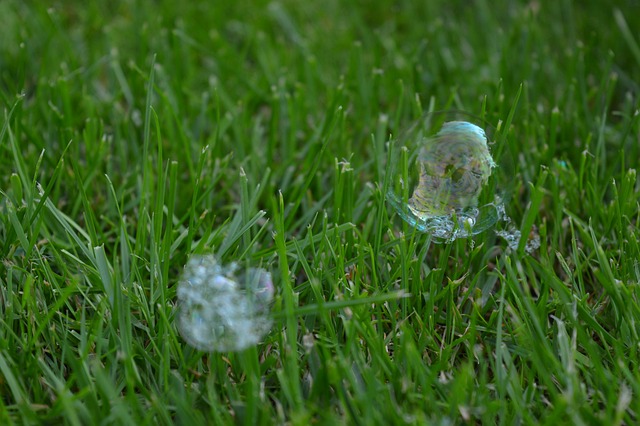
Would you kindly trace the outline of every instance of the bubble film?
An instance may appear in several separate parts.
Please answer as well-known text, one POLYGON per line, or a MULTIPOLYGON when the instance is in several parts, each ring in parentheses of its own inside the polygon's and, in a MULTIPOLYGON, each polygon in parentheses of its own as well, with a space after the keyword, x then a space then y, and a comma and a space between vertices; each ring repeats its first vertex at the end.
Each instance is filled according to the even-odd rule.
POLYGON ((417 124, 398 141, 406 155, 397 155, 392 168, 393 180, 391 189, 387 195, 387 200, 402 218, 420 231, 432 234, 436 242, 450 241, 479 233, 493 226, 500 219, 494 198, 486 194, 482 204, 481 199, 496 165, 491 155, 488 140, 484 130, 471 122, 458 120, 442 122, 441 126, 429 119, 425 119, 417 124))
POLYGON ((188 261, 177 290, 178 304, 178 330, 187 343, 200 350, 221 352, 240 351, 257 344, 271 330, 270 306, 274 296, 274 288, 270 273, 263 269, 251 268, 241 271, 235 263, 225 266, 219 264, 213 255, 206 256, 194 256, 188 261))

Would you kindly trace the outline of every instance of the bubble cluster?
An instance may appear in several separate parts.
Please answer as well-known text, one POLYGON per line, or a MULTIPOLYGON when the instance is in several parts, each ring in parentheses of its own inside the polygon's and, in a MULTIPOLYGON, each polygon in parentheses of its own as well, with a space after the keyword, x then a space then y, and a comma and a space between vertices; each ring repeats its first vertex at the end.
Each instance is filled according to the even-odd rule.
POLYGON ((489 144, 485 131, 477 125, 467 121, 458 120, 442 122, 427 117, 415 125, 398 140, 404 155, 397 154, 392 165, 392 184, 386 199, 402 218, 419 231, 431 234, 436 242, 450 241, 479 233, 494 225, 500 219, 494 197, 488 195, 488 184, 496 166, 489 149, 489 144))
POLYGON ((274 296, 274 288, 270 272, 259 268, 248 268, 242 271, 235 262, 227 266, 220 265, 212 255, 190 257, 177 290, 178 304, 178 330, 187 343, 200 350, 222 352, 243 350, 258 343, 271 329, 270 305, 274 296))
MULTIPOLYGON (((505 213, 503 205, 500 209, 501 218, 504 222, 503 229, 496 230, 496 235, 506 241, 509 248, 514 251, 518 249, 519 247, 522 236, 521 232, 514 226, 510 217, 505 213)), ((532 231, 524 243, 524 252, 531 254, 540 248, 540 238, 538 234, 532 231)))

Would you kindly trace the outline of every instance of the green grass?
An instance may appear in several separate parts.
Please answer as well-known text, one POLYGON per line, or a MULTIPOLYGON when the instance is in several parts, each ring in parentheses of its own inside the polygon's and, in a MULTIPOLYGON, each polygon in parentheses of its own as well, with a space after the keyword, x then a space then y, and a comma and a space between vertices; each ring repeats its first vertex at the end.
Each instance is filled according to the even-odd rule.
POLYGON ((127 0, 108 2, 2 0, 0 4, 0 366, 0 423, 5 424, 484 424, 635 424, 640 421, 640 182, 636 171, 640 166, 640 7, 637 1, 589 2, 428 1, 327 2, 191 2, 127 0), (542 247, 533 255, 511 249, 491 232, 439 246, 404 223, 385 202, 387 142, 428 110, 464 110, 500 127, 513 164, 508 211, 525 235, 539 235, 542 247), (189 255, 214 252, 222 262, 244 261, 270 268, 277 288, 273 328, 260 345, 240 353, 201 353, 187 346, 176 331, 176 286, 189 255))

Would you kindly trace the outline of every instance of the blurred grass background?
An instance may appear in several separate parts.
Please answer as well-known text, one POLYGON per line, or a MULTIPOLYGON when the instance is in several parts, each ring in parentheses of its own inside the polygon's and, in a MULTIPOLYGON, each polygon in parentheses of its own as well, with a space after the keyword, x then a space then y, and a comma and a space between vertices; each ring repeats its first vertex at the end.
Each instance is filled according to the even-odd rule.
POLYGON ((640 378, 638 374, 639 184, 640 2, 502 1, 261 2, 77 1, 52 2, 4 0, 0 5, 0 100, 3 111, 0 145, 0 416, 3 423, 134 424, 204 423, 495 424, 632 424, 638 421, 640 378), (395 218, 384 202, 385 143, 428 110, 456 109, 479 115, 483 108, 494 127, 514 116, 507 133, 514 166, 509 211, 524 234, 539 235, 543 246, 532 257, 507 250, 505 243, 488 232, 471 241, 436 246, 395 218), (261 346, 239 354, 203 354, 186 347, 173 326, 176 283, 189 254, 215 251, 223 261, 244 260, 270 266, 277 278, 276 327, 261 346))

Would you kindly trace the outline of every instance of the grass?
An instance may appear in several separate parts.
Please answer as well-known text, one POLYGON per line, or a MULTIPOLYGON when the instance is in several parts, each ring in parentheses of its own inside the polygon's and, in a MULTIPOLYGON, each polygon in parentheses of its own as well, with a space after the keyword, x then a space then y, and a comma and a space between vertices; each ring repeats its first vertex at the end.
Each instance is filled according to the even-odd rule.
POLYGON ((0 424, 309 424, 636 424, 640 408, 640 286, 639 211, 640 105, 639 6, 635 1, 603 2, 375 2, 183 2, 128 0, 113 2, 28 2, 5 0, 0 3, 0 125, 0 424), (533 255, 511 249, 491 231, 449 244, 435 244, 400 220, 385 202, 387 142, 428 110, 465 110, 501 127, 513 165, 508 211, 525 235, 539 236, 542 246, 533 255), (202 353, 186 345, 175 328, 177 282, 189 255, 214 252, 222 262, 241 261, 270 268, 277 287, 273 328, 260 345, 239 353, 202 353))

